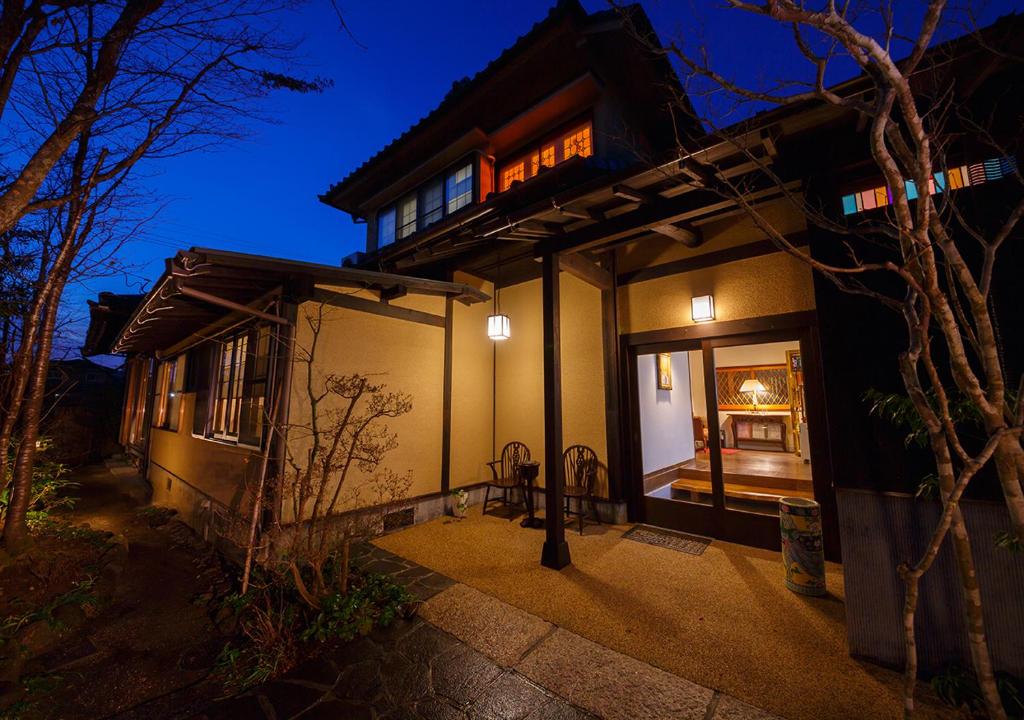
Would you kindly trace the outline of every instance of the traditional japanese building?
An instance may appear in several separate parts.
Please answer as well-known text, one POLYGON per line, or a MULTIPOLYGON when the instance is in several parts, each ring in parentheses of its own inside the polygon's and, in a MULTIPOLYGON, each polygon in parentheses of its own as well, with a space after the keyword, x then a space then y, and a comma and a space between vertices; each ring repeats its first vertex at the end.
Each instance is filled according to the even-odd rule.
MULTIPOLYGON (((249 515, 257 481, 283 474, 286 437, 267 431, 270 414, 286 427, 304 414, 295 350, 312 344, 310 312, 325 312, 317 365, 323 373, 382 374, 389 386, 413 395, 413 410, 390 423, 400 442, 386 463, 413 477, 404 520, 421 523, 442 513, 448 492, 463 487, 480 503, 492 476, 488 464, 511 442, 522 443, 540 464, 536 502, 562 505, 563 452, 572 445, 591 449, 599 462, 592 509, 605 522, 639 522, 761 547, 779 548, 779 498, 799 496, 821 504, 826 555, 845 564, 851 652, 896 664, 900 593, 895 567, 928 531, 908 509, 919 478, 899 432, 868 416, 866 390, 898 391, 895 358, 902 338, 898 318, 837 290, 798 255, 828 258, 843 250, 836 236, 811 226, 792 197, 811 198, 837 222, 884 212, 888 195, 867 152, 866 127, 852 110, 809 104, 763 113, 726 132, 709 133, 693 120, 685 94, 640 7, 588 13, 575 1, 565 0, 476 76, 457 81, 435 109, 319 197, 367 226, 366 248, 334 267, 194 247, 169 259, 165 273, 104 347, 130 357, 122 442, 138 449, 158 503, 177 507, 192 524, 213 538, 249 515), (737 203, 714 189, 708 172, 745 186, 746 196, 798 252, 788 252, 761 232, 737 203)), ((966 135, 928 191, 968 194, 970 213, 1005 202, 1017 159, 966 135)), ((920 83, 951 88, 977 103, 1020 77, 1019 53, 976 58, 979 47, 966 40, 942 47, 959 59, 921 76, 920 83)), ((1008 522, 984 488, 967 510, 971 521, 992 534, 1008 522)), ((559 568, 571 560, 571 540, 549 523, 543 562, 559 568)), ((921 638, 924 658, 963 654, 958 632, 921 638)), ((1024 675, 1024 649, 1013 643, 992 646, 999 665, 1024 675)), ((957 581, 946 557, 927 591, 953 597, 957 581)), ((980 548, 979 573, 1024 573, 980 548)), ((962 623, 953 604, 928 608, 928 623, 962 623)), ((1019 602, 992 620, 991 635, 1021 622, 1019 602)), ((265 523, 289 523, 286 501, 274 497, 265 523)), ((988 31, 1005 42, 1021 24, 1011 17, 988 31)), ((856 78, 833 91, 855 95, 867 85, 856 78)), ((1020 338, 1007 338, 1007 351, 1020 359, 1020 338)), ((570 506, 590 513, 590 505, 577 496, 570 506)))

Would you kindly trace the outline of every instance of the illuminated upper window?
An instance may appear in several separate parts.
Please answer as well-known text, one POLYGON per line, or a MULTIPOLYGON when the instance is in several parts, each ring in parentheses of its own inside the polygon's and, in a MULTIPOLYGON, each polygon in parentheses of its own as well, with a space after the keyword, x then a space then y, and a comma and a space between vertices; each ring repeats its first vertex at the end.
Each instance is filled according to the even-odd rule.
POLYGON ((566 159, 578 155, 585 157, 592 155, 591 130, 589 125, 578 130, 563 138, 563 157, 566 159))
POLYGON ((474 202, 477 190, 474 184, 475 162, 470 159, 427 181, 399 201, 383 208, 377 212, 377 250, 398 240, 403 240, 425 229, 474 202))
POLYGON ((416 231, 417 225, 417 199, 414 194, 401 201, 398 206, 399 220, 399 224, 397 232, 397 238, 400 239, 407 237, 416 231))
POLYGON ((446 181, 447 210, 450 214, 471 203, 473 194, 473 165, 470 163, 449 174, 446 181))
MULTIPOLYGON (((1002 178, 1016 171, 1017 163, 1013 156, 1005 156, 970 165, 964 165, 937 172, 929 180, 928 195, 944 192, 946 189, 955 190, 965 187, 979 185, 1002 178)), ((842 201, 844 215, 851 215, 864 211, 889 206, 892 202, 892 193, 887 186, 883 185, 843 196, 842 201)), ((905 188, 908 200, 914 200, 919 196, 915 181, 905 180, 905 188)))
POLYGON ((548 139, 538 147, 534 147, 525 154, 504 165, 499 172, 499 193, 508 190, 514 182, 528 180, 537 175, 542 167, 549 168, 575 156, 586 157, 593 156, 592 125, 588 122, 582 125, 578 125, 552 139, 548 139))

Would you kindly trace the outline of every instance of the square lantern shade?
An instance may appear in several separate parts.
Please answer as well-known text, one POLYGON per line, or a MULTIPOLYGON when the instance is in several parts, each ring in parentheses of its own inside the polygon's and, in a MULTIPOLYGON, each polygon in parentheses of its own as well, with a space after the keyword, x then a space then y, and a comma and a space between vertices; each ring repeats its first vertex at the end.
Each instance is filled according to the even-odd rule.
POLYGON ((703 322, 715 320, 713 295, 692 296, 691 303, 692 318, 694 322, 703 322))
POLYGON ((487 329, 487 333, 489 338, 495 341, 506 340, 510 338, 510 321, 509 316, 502 314, 488 316, 487 329))

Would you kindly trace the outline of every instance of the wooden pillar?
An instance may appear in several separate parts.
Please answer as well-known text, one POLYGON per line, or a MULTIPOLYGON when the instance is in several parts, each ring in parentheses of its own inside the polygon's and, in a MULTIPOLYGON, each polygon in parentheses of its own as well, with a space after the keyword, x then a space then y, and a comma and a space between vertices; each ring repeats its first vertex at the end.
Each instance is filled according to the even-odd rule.
POLYGON ((446 297, 444 334, 443 400, 442 413, 442 447, 441 470, 441 493, 446 494, 450 492, 451 468, 451 423, 452 409, 451 404, 452 386, 453 320, 453 300, 450 295, 446 297))
POLYGON ((560 360, 560 334, 559 263, 557 254, 549 253, 543 256, 542 285, 544 364, 545 481, 545 526, 546 536, 542 552, 541 564, 552 569, 561 569, 571 563, 569 548, 565 539, 563 482, 564 483, 562 423, 561 371, 560 360))
POLYGON ((622 417, 620 406, 620 371, 617 291, 616 266, 614 251, 609 251, 606 255, 605 267, 613 279, 611 289, 603 289, 601 293, 605 396, 606 400, 606 438, 609 500, 617 502, 622 500, 624 471, 621 449, 622 417))

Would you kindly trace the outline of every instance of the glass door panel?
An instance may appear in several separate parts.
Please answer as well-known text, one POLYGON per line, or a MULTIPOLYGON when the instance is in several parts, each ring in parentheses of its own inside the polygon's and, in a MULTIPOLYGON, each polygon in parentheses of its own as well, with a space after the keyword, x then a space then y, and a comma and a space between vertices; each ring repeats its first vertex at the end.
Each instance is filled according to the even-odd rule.
POLYGON ((697 349, 637 355, 637 401, 639 413, 643 481, 645 498, 706 507, 712 507, 712 476, 709 459, 706 393, 702 351, 697 349))
POLYGON ((813 499, 812 471, 808 449, 802 366, 799 340, 755 343, 723 346, 717 343, 713 350, 717 413, 719 433, 712 441, 717 443, 721 458, 725 509, 767 515, 778 515, 778 499, 792 496, 813 499))

